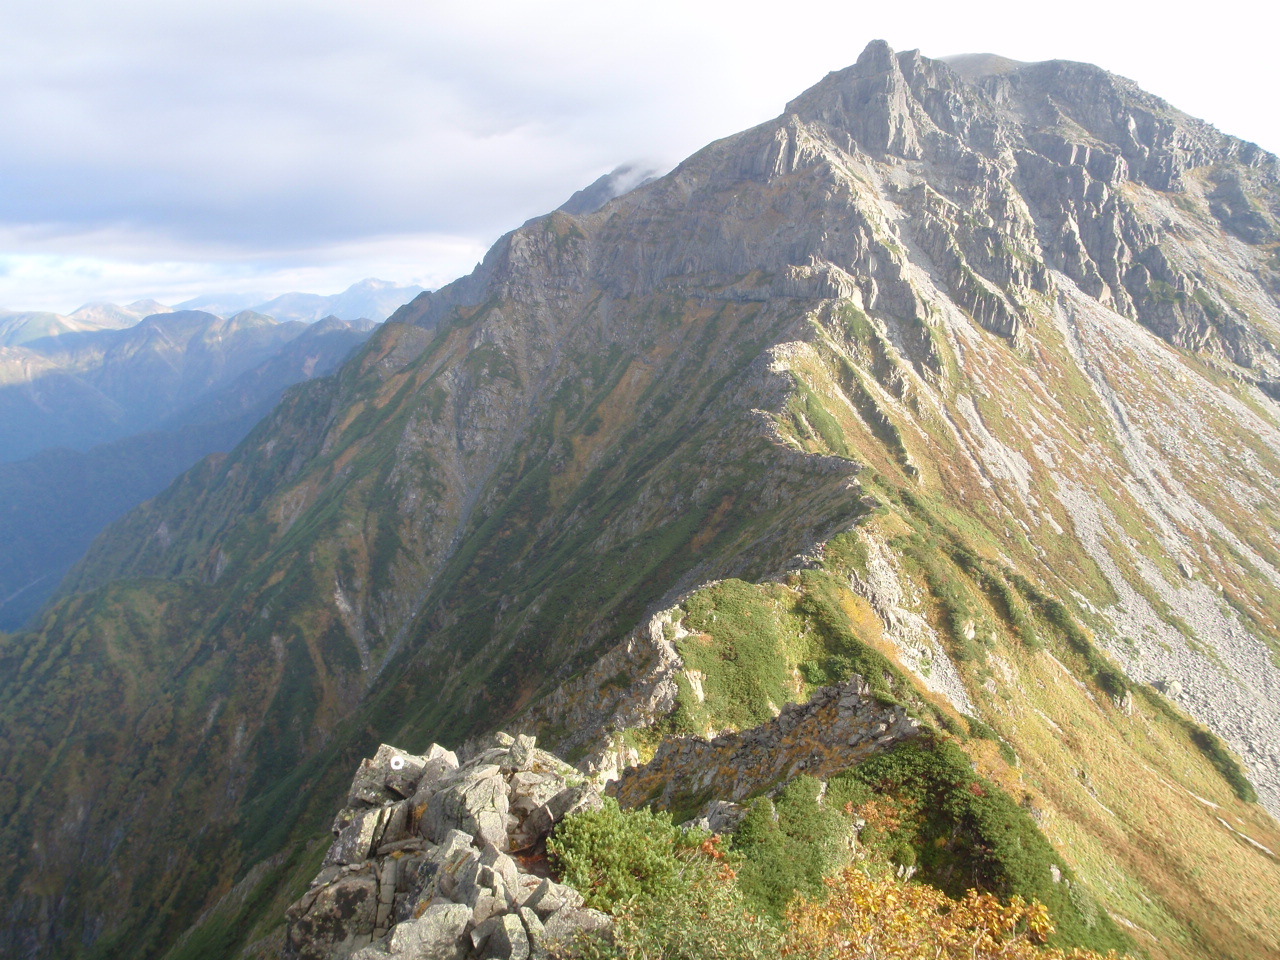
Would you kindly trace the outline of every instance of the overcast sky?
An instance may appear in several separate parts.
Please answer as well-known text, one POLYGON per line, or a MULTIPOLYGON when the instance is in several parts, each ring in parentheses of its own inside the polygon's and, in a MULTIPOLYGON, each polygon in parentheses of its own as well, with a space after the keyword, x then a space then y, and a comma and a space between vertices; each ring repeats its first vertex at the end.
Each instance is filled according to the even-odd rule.
POLYGON ((988 51, 1023 60, 1060 58, 1090 61, 1132 78, 1179 107, 1272 150, 1280 149, 1272 4, 1223 0, 1183 17, 1175 4, 1084 2, 770 2, 433 2, 429 0, 40 0, 0 0, 0 308, 69 311, 85 301, 154 298, 171 303, 202 293, 241 291, 333 293, 366 276, 435 287, 467 271, 500 233, 559 204, 575 190, 620 163, 639 159, 669 166, 709 141, 777 115, 785 102, 832 70, 849 65, 873 37, 932 56, 988 51))

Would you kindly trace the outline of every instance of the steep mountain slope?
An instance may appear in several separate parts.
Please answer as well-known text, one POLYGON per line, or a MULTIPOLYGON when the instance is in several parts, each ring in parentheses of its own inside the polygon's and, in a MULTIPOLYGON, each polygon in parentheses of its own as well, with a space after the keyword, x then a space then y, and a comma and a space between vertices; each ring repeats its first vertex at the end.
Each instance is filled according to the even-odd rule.
POLYGON ((286 386, 329 373, 370 334, 372 323, 349 323, 332 318, 309 326, 264 361, 160 422, 155 429, 96 446, 85 452, 61 448, 42 451, 28 460, 0 464, 0 609, 0 629, 18 629, 33 617, 93 540, 109 523, 166 487, 176 477, 209 453, 231 449, 275 406, 286 386))
MULTIPOLYGON (((312 848, 356 762, 375 742, 451 743, 515 719, 585 764, 631 766, 618 792, 682 809, 730 787, 698 761, 738 743, 668 739, 734 729, 757 746, 807 713, 784 707, 854 673, 955 738, 1032 813, 1082 883, 1069 898, 1085 923, 1105 907, 1142 947, 1164 956, 1253 957, 1280 950, 1280 831, 1207 723, 1240 755, 1266 809, 1280 811, 1280 531, 1273 497, 1280 471, 1280 171, 1275 158, 1185 116, 1121 79, 1084 64, 968 60, 957 69, 878 44, 795 100, 780 118, 709 146, 668 174, 580 217, 559 211, 504 236, 474 274, 404 306, 338 374, 295 388, 231 455, 207 460, 98 539, 36 631, 9 638, 0 652, 3 848, 10 864, 0 945, 17 956, 161 956, 206 907, 241 910, 219 949, 229 954, 269 931, 316 863, 312 848)), ((753 790, 810 767, 825 776, 861 755, 800 732, 787 742, 795 761, 764 776, 743 759, 733 781, 753 790)))

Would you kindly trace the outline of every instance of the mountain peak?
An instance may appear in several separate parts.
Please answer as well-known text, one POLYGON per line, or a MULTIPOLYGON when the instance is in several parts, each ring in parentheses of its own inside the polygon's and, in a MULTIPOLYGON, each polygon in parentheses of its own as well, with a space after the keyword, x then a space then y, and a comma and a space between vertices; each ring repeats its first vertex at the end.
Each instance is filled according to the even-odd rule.
POLYGON ((874 39, 867 44, 854 65, 861 73, 881 73, 890 72, 896 69, 895 51, 891 47, 884 39, 874 39))
MULTIPOLYGON (((865 694, 912 707, 948 747, 999 767, 1027 808, 1090 843, 1068 898, 1061 856, 1046 847, 1033 891, 1052 892, 1085 935, 1114 912, 1135 927, 1162 898, 1161 942, 1190 944, 1178 957, 1279 955, 1280 920, 1263 909, 1280 867, 1257 848, 1280 849, 1280 831, 1249 800, 1280 812, 1279 575, 1273 502, 1280 462, 1279 190, 1239 144, 1102 69, 1056 60, 1002 71, 988 58, 955 68, 880 41, 789 103, 787 114, 700 149, 672 173, 592 214, 551 213, 506 234, 472 275, 406 305, 338 375, 297 388, 234 452, 203 464, 96 541, 34 637, 0 646, 0 739, 29 755, 0 790, 0 855, 13 865, 0 922, 39 939, 56 910, 66 943, 106 935, 96 952, 166 940, 255 864, 301 864, 317 831, 313 791, 332 790, 340 765, 383 735, 462 741, 513 719, 597 771, 648 762, 624 792, 679 814, 730 785, 703 780, 721 749, 760 786, 864 761, 850 737, 788 756, 781 738, 857 715, 865 694), (155 867, 184 848, 193 854, 168 873, 155 867), (1243 764, 1186 713, 1224 737, 1243 764)), ((296 877, 228 895, 227 904, 270 904, 296 877)), ((249 942, 256 912, 216 920, 249 942)), ((941 835, 915 863, 971 844, 941 835)), ((368 819, 370 847, 387 821, 368 819)))
POLYGON ((884 40, 874 40, 866 47, 854 65, 831 74, 786 105, 786 112, 809 122, 818 122, 842 129, 852 136, 859 148, 874 156, 892 154, 911 159, 921 158, 922 150, 914 117, 911 91, 899 63, 899 58, 884 40))

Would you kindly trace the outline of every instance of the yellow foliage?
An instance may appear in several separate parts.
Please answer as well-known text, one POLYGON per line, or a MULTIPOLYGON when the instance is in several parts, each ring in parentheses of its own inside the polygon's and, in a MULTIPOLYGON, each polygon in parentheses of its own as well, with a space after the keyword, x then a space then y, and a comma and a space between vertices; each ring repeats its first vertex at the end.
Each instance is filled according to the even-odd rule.
POLYGON ((932 887, 885 876, 874 878, 851 866, 827 882, 830 894, 825 901, 796 900, 788 911, 788 928, 783 955, 811 960, 1019 960, 1102 960, 1103 954, 1076 949, 1069 952, 1041 946, 1054 929, 1045 906, 1015 897, 1006 905, 994 896, 971 891, 958 902, 932 887))

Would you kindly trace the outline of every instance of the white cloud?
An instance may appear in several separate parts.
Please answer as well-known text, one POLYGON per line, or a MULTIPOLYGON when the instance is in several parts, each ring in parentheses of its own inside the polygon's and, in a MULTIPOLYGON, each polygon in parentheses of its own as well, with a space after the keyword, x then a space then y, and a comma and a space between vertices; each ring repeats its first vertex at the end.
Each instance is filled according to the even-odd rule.
MULTIPOLYGON (((207 256, 176 260, 169 250, 138 237, 128 238, 107 232, 56 238, 56 242, 24 244, 22 253, 0 253, 0 306, 65 313, 87 302, 102 300, 125 303, 145 297, 173 304, 207 293, 261 292, 263 301, 288 290, 332 294, 365 277, 394 278, 398 283, 434 288, 470 271, 483 256, 488 244, 465 236, 411 234, 364 237, 347 242, 315 247, 256 249, 220 248, 188 251, 207 256), (68 253, 49 252, 63 247, 68 253)), ((0 232, 0 249, 13 250, 5 235, 0 232)))
POLYGON ((374 273, 400 282, 447 277, 503 231, 557 204, 603 171, 639 156, 674 162, 710 140, 769 118, 827 71, 845 66, 875 37, 934 56, 989 49, 1024 61, 1057 57, 1098 62, 1232 133, 1280 148, 1280 121, 1269 102, 1274 81, 1268 49, 1276 15, 1254 3, 1225 0, 1206 18, 1092 0, 1052 9, 1006 0, 984 4, 811 2, 791 12, 775 4, 654 0, 644 5, 559 0, 499 0, 474 4, 405 0, 134 0, 47 0, 39 4, 6 4, 0 15, 0 250, 10 271, 0 279, 0 305, 74 307, 80 298, 149 296, 243 280, 262 290, 305 280, 332 290, 374 273))

